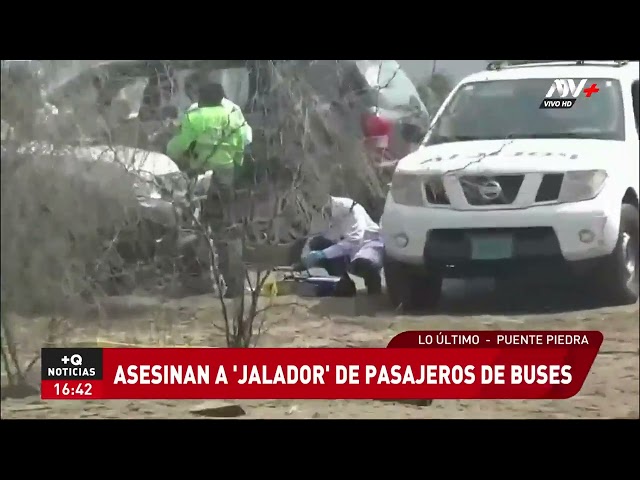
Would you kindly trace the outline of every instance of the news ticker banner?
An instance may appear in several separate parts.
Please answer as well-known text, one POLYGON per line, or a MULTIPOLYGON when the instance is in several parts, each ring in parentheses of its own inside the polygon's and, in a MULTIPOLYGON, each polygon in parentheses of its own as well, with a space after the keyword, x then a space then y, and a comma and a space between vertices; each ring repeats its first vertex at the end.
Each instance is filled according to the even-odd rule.
POLYGON ((305 348, 261 348, 239 349, 211 348, 42 348, 42 380, 41 395, 43 399, 411 399, 567 399, 579 393, 603 341, 603 333, 595 331, 407 331, 393 338, 386 348, 323 349, 305 348))

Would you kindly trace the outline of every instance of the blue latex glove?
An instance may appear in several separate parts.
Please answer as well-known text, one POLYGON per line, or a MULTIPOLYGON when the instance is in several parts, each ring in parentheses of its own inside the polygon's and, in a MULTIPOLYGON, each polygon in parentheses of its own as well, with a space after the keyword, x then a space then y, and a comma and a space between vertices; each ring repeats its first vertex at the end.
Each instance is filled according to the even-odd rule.
POLYGON ((323 260, 327 258, 323 251, 317 250, 316 251, 312 251, 307 254, 302 260, 303 263, 307 269, 317 266, 323 260))

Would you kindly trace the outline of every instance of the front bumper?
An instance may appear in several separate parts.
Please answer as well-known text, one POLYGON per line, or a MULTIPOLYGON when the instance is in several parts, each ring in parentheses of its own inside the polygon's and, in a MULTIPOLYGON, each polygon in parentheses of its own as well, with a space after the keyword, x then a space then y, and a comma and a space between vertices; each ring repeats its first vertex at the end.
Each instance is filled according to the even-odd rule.
POLYGON ((394 259, 408 264, 421 265, 426 261, 446 264, 467 262, 471 260, 470 237, 477 234, 507 234, 513 237, 513 255, 507 263, 535 263, 546 260, 553 261, 562 260, 573 262, 606 256, 612 252, 618 239, 619 211, 613 213, 599 198, 583 202, 530 207, 525 209, 493 210, 455 210, 447 208, 434 208, 399 205, 389 195, 381 221, 381 230, 387 254, 394 259), (584 231, 592 232, 590 241, 586 241, 584 231))

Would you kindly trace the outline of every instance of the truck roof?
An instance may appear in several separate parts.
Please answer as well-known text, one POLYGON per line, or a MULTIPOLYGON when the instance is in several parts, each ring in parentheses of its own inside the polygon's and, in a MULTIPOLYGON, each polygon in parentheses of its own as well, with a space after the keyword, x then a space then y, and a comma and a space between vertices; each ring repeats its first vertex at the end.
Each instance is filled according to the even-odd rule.
POLYGON ((606 61, 583 61, 586 63, 580 64, 573 60, 567 61, 538 61, 527 63, 508 64, 491 69, 491 63, 489 69, 469 75, 460 82, 465 83, 498 80, 536 78, 607 78, 623 80, 638 80, 638 62, 606 61))

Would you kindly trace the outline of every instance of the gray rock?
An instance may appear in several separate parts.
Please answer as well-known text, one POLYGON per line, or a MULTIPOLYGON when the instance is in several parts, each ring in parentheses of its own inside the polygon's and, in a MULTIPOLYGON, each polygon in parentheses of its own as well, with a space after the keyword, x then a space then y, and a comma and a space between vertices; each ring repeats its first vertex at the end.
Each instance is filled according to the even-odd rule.
POLYGON ((27 398, 33 396, 39 395, 40 393, 39 389, 31 385, 24 383, 9 385, 3 385, 1 391, 1 396, 2 400, 9 399, 9 398, 16 399, 22 399, 27 398))
POLYGON ((432 405, 433 401, 432 399, 381 399, 380 401, 397 403, 416 406, 421 407, 427 407, 432 405))
POLYGON ((207 401, 189 409, 191 414, 212 418, 229 418, 244 416, 246 413, 240 405, 236 404, 219 401, 207 401))

